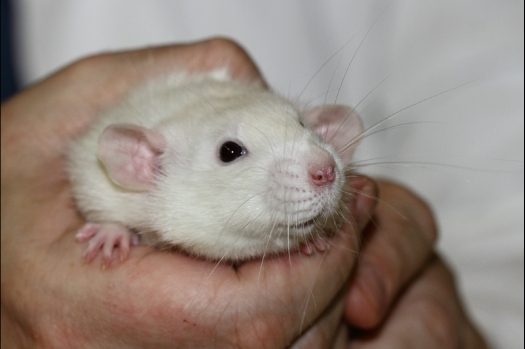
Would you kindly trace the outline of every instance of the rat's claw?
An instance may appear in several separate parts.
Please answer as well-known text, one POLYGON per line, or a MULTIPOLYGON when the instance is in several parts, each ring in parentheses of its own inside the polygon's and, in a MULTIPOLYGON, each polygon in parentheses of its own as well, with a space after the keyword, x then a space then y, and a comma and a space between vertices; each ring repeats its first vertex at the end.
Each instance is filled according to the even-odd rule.
POLYGON ((305 242, 300 244, 300 251, 307 255, 311 255, 315 252, 315 248, 313 247, 311 243, 307 242, 305 242))
POLYGON ((324 251, 329 247, 328 242, 325 238, 321 237, 317 237, 310 241, 305 242, 300 244, 299 248, 301 252, 302 252, 307 255, 311 255, 315 253, 315 251, 325 252, 324 251))
POLYGON ((120 261, 123 261, 127 259, 129 255, 130 245, 133 244, 133 238, 137 236, 136 234, 127 234, 120 239, 119 253, 119 257, 120 261))
POLYGON ((86 249, 83 254, 84 259, 85 263, 89 263, 94 260, 98 253, 100 249, 101 249, 105 242, 105 238, 100 233, 101 229, 98 225, 94 233, 89 240, 88 245, 86 249))
POLYGON ((107 236, 107 239, 102 248, 103 269, 105 269, 111 265, 112 259, 113 249, 117 246, 119 245, 119 237, 111 234, 112 235, 107 236))
POLYGON ((102 268, 105 269, 109 267, 113 260, 113 252, 115 248, 119 248, 119 258, 121 262, 128 258, 131 243, 135 245, 139 243, 139 237, 124 227, 114 224, 104 224, 100 225, 91 223, 87 223, 76 235, 78 241, 84 241, 89 240, 88 245, 83 255, 85 263, 89 263, 94 260, 100 251, 101 249, 103 261, 102 268))

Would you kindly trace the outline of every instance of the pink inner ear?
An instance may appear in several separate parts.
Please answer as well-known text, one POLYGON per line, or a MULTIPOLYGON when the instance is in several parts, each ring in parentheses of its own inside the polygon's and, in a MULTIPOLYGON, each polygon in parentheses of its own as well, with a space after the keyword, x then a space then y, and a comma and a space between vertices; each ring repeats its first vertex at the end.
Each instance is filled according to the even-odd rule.
POLYGON ((98 145, 98 156, 105 167, 109 176, 116 184, 130 190, 143 191, 150 189, 155 175, 155 171, 158 157, 164 151, 166 144, 164 136, 157 132, 139 126, 127 124, 118 124, 108 126, 103 132, 100 137, 98 145))
POLYGON ((304 119, 323 140, 330 143, 338 152, 345 164, 349 163, 358 142, 348 146, 352 141, 362 133, 363 129, 360 117, 357 114, 352 108, 340 105, 334 105, 332 106, 326 105, 317 107, 307 112, 304 119))

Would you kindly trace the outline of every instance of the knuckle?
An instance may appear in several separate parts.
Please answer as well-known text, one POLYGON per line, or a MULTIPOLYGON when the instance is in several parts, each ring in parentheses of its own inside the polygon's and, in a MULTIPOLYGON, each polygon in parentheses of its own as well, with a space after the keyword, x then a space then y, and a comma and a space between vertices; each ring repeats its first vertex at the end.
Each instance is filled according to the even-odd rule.
POLYGON ((435 343, 436 347, 448 349, 460 348, 460 340, 458 330, 453 317, 441 303, 436 300, 427 299, 418 303, 417 307, 421 317, 421 321, 418 323, 422 332, 431 342, 435 343))
POLYGON ((222 37, 216 37, 201 43, 203 61, 202 66, 209 68, 228 68, 233 77, 239 80, 262 83, 262 79, 256 66, 244 48, 236 42, 228 38, 222 37))
POLYGON ((233 52, 240 51, 244 51, 241 47, 237 42, 232 39, 225 37, 217 36, 219 37, 214 37, 208 40, 207 44, 211 50, 224 51, 229 51, 233 52))
POLYGON ((210 39, 204 43, 204 49, 206 52, 208 57, 224 57, 229 59, 238 60, 246 60, 248 56, 245 50, 235 41, 231 39, 224 37, 215 37, 210 39))

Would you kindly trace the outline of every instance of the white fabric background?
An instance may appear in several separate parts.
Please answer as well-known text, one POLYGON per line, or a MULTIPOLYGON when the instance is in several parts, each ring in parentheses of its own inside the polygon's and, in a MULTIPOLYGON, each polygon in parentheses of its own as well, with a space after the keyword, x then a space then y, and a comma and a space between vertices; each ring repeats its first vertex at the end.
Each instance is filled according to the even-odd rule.
POLYGON ((385 77, 390 77, 358 107, 367 127, 399 109, 470 81, 475 81, 413 107, 395 116, 384 126, 391 126, 413 121, 433 121, 440 122, 397 127, 365 139, 359 147, 355 160, 387 157, 376 161, 398 161, 397 165, 363 167, 362 171, 392 178, 414 189, 430 202, 438 217, 441 231, 440 249, 456 270, 459 285, 470 312, 497 348, 524 348, 524 289, 523 150, 524 146, 523 67, 524 50, 523 17, 523 0, 445 0, 345 1, 201 1, 86 0, 82 1, 22 0, 15 3, 18 20, 18 58, 24 83, 29 84, 77 58, 97 52, 195 40, 220 35, 235 39, 249 51, 274 89, 292 97, 297 97, 310 79, 332 55, 342 49, 319 73, 300 98, 306 102, 322 103, 326 92, 330 90, 328 101, 333 102, 337 93, 339 103, 355 105, 385 77), (352 60, 351 68, 339 89, 344 72, 352 60), (403 166, 398 162, 417 161, 419 165, 403 166), (434 162, 442 165, 425 164, 421 162, 434 162))

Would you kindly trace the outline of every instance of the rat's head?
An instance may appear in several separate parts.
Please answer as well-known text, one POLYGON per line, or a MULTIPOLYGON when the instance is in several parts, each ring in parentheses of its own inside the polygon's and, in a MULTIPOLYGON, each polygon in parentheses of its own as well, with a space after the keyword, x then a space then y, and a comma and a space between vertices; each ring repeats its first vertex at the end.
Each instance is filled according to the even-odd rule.
POLYGON ((161 239, 172 244, 177 244, 190 251, 213 258, 242 259, 285 250, 311 238, 336 221, 334 217, 340 214, 341 191, 344 180, 343 168, 349 161, 355 145, 347 146, 361 131, 361 122, 350 108, 341 106, 325 106, 301 113, 288 102, 270 93, 251 99, 245 97, 237 102, 231 101, 226 109, 216 108, 214 115, 198 116, 168 124, 157 130, 151 130, 131 125, 113 125, 104 130, 99 143, 99 157, 104 164, 111 179, 125 189, 146 192, 145 205, 149 222, 144 225, 154 227, 161 239))

